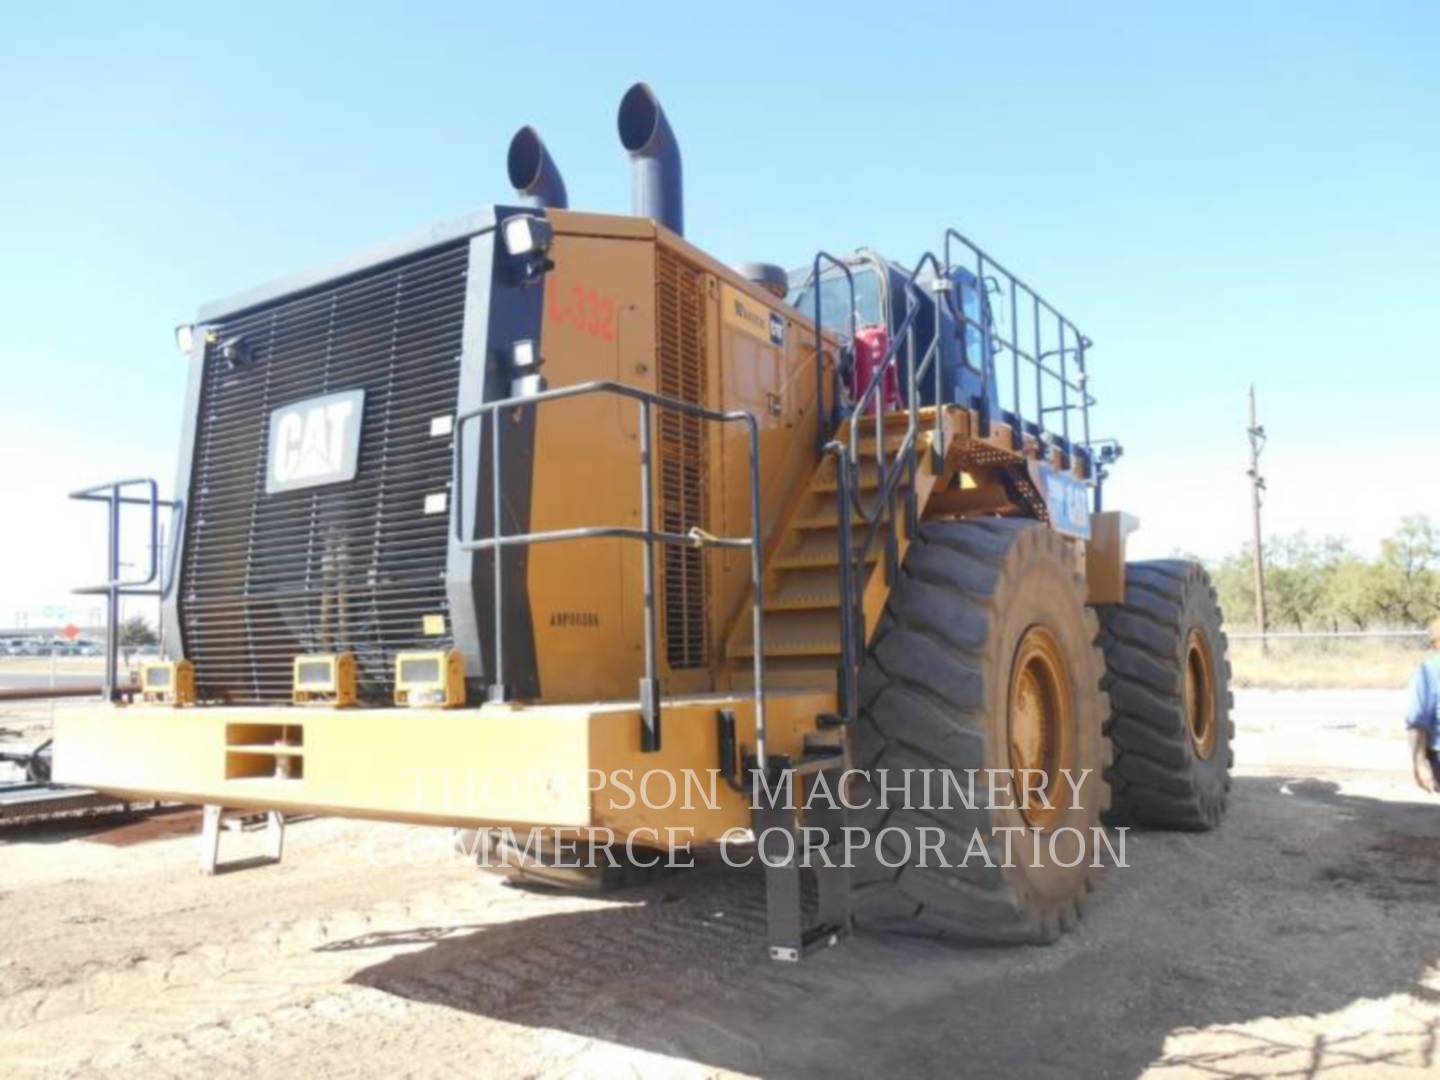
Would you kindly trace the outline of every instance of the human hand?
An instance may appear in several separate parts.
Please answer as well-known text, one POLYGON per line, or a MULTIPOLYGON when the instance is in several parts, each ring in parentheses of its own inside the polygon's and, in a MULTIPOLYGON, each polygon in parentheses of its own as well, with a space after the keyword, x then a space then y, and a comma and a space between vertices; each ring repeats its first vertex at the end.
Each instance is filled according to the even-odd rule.
POLYGON ((1417 785, 1423 790, 1431 794, 1436 794, 1440 789, 1428 760, 1417 759, 1414 763, 1414 774, 1417 785))

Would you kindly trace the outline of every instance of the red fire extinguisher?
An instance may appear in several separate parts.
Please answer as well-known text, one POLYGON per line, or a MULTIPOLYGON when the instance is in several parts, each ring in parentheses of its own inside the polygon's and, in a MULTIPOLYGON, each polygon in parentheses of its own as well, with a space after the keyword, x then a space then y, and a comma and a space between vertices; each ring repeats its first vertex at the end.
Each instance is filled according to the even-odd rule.
MULTIPOLYGON (((876 325, 859 328, 854 338, 854 362, 849 381, 850 398, 854 403, 869 385, 876 369, 884 359, 891 342, 887 327, 876 325)), ((872 412, 878 410, 882 398, 886 412, 901 408, 902 401, 899 389, 898 364, 892 363, 885 372, 875 398, 869 407, 872 412)))

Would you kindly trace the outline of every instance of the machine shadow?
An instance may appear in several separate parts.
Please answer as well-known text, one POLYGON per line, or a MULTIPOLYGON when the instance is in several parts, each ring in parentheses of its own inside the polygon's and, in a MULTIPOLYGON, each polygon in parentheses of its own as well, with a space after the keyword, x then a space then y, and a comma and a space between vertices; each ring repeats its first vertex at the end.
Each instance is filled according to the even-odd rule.
POLYGON ((977 1075, 1019 1068, 1025 1076, 1135 1075, 1151 1064, 1201 1070, 1212 1076, 1244 1076, 1275 1069, 1294 1076, 1341 1075, 1370 1063, 1433 1069, 1438 1051, 1436 1024, 1392 1012, 1384 1030, 1332 1031, 1323 1017, 1357 1001, 1405 994, 1426 1003, 1438 996, 1420 980, 1440 956, 1433 906, 1440 887, 1440 807, 1351 796, 1323 779, 1237 778, 1232 813, 1223 830, 1206 835, 1131 833, 1129 867, 1106 870, 1081 929, 1054 946, 1010 949, 951 946, 868 934, 793 966, 770 963, 764 956, 763 886, 759 875, 710 860, 657 886, 612 894, 615 904, 444 935, 430 945, 359 971, 352 982, 403 997, 524 1026, 553 1029, 728 1069, 772 1076, 851 1075, 953 1075, 960 1065, 977 1075), (1299 1016, 1317 1017, 1314 1037, 1245 1029, 1248 1021, 1299 1016), (1217 1027, 1202 1044, 1183 1029, 1217 1027))

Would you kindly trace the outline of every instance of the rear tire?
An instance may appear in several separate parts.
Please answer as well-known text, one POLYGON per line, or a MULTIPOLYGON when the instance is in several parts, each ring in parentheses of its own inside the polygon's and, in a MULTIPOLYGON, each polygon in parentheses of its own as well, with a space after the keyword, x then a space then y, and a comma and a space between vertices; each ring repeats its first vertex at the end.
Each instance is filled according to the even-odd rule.
POLYGON ((1114 803, 1109 819, 1112 823, 1201 832, 1218 826, 1226 808, 1233 762, 1230 675, 1221 610, 1206 570, 1197 563, 1178 559, 1127 563, 1125 604, 1098 605, 1107 670, 1106 683, 1112 709, 1106 730, 1113 743, 1115 759, 1109 774, 1114 803))
POLYGON ((1090 884, 1096 829, 1109 800, 1103 773, 1110 756, 1100 728, 1109 709, 1100 685, 1104 660, 1095 644, 1098 628, 1070 547, 1049 528, 1031 521, 991 519, 924 524, 909 549, 861 671, 861 710, 854 739, 858 767, 867 773, 851 790, 852 805, 870 804, 850 813, 850 822, 886 839, 858 850, 850 873, 856 926, 921 936, 998 943, 1048 942, 1075 925, 1090 884), (1055 810, 987 809, 986 770, 1009 770, 1017 757, 1070 770, 1080 785, 1077 799, 1054 774, 1055 810), (922 796, 921 775, 936 789, 953 778, 963 784, 968 770, 979 770, 973 807, 922 809, 941 800, 922 796), (922 829, 939 830, 946 866, 902 856, 917 851, 922 829), (1010 714, 1029 716, 1041 698, 1045 738, 1022 739, 1010 714), (905 769, 918 770, 908 799, 897 798, 894 790, 905 769), (995 865, 989 866, 972 846, 978 836, 995 865), (996 834, 1000 828, 1040 829, 1039 833, 996 834), (880 784, 891 787, 891 797, 881 800, 880 784), (1034 836, 1041 837, 1039 859, 1034 859, 1034 836), (1007 837, 1016 844, 1006 866, 1007 837))

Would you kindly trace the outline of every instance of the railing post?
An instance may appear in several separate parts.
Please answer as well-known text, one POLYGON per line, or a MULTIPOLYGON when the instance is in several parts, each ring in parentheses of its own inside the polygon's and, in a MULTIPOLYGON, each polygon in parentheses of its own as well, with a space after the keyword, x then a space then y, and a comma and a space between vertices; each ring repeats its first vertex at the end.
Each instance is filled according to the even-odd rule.
MULTIPOLYGON (((824 401, 823 343, 823 334, 820 323, 820 281, 817 273, 813 280, 816 293, 816 314, 814 342, 814 351, 816 398, 816 433, 815 440, 817 457, 823 454, 823 448, 829 436, 830 418, 827 414, 824 401)), ((834 401, 838 408, 838 394, 834 401)))
POLYGON ((1039 297, 1032 292, 1033 338, 1033 353, 1035 370, 1037 444, 1042 442, 1045 428, 1043 397, 1043 369, 1039 297))
POLYGON ((107 552, 108 582, 106 593, 106 646, 103 693, 107 701, 118 700, 118 662, 120 619, 120 539, 121 486, 117 484, 111 487, 108 509, 108 548, 107 552))
MULTIPOLYGON (((918 530, 919 513, 916 486, 918 475, 918 451, 917 446, 919 422, 919 380, 913 350, 910 351, 907 379, 908 415, 906 443, 909 448, 906 453, 909 478, 905 499, 906 526, 907 536, 913 538, 918 530)), ((920 367, 926 362, 934 364, 938 371, 942 366, 939 347, 942 332, 941 293, 932 290, 932 304, 934 312, 932 338, 920 367)), ((937 393, 935 404, 937 424, 942 400, 937 393)))
POLYGON ((1012 429, 1012 447, 1018 450, 1023 448, 1023 424, 1021 402, 1021 366, 1020 362, 1017 293, 1017 285, 1014 277, 1010 275, 1010 324, 1009 335, 1011 343, 1013 390, 1012 397, 1012 415, 1015 423, 1012 429))
MULTIPOLYGON (((944 408, 943 378, 944 356, 943 351, 940 347, 940 330, 942 323, 939 309, 942 296, 948 298, 952 295, 950 291, 952 284, 947 265, 944 281, 944 292, 936 294, 936 337, 931 346, 936 350, 934 358, 934 403, 935 407, 934 432, 931 449, 932 463, 934 471, 938 472, 942 464, 940 456, 943 443, 943 416, 944 408)), ((962 328, 962 359, 964 338, 962 328)), ((953 303, 950 311, 954 314, 953 303)))
POLYGON ((487 701, 502 702, 508 700, 504 669, 504 598, 502 528, 502 462, 501 415, 493 410, 489 416, 492 440, 492 536, 495 542, 493 551, 494 629, 494 661, 491 684, 487 693, 487 701))
POLYGON ((985 284, 984 267, 984 256, 977 248, 976 305, 980 323, 981 351, 979 365, 981 372, 981 400, 978 412, 980 433, 983 438, 988 438, 991 434, 990 376, 991 336, 988 296, 985 284))
POLYGON ((1057 313, 1057 322, 1061 407, 1062 431, 1064 462, 1068 468, 1071 453, 1070 433, 1069 426, 1068 381, 1065 339, 1065 320, 1057 313))
POLYGON ((643 602, 644 674, 640 680, 639 695, 642 721, 641 744, 642 752, 650 753, 659 750, 661 741, 660 688, 657 672, 657 635, 655 601, 653 480, 652 469, 651 404, 647 398, 639 401, 640 429, 641 514, 645 538, 642 543, 643 563, 643 602))
MULTIPOLYGON (((840 411, 842 381, 839 369, 841 355, 837 355, 832 382, 832 407, 828 414, 824 407, 822 300, 822 263, 838 268, 847 280, 849 306, 841 325, 841 341, 856 315, 856 297, 853 274, 843 261, 824 251, 816 253, 812 266, 811 281, 814 291, 814 329, 816 376, 816 453, 817 461, 823 456, 831 434, 838 426, 840 411)), ((841 354, 847 346, 841 343, 841 354)), ((850 338, 853 345, 854 331, 850 338)))
POLYGON ((760 777, 768 774, 768 742, 766 708, 764 640, 764 586, 763 545, 761 521, 760 446, 757 424, 753 415, 746 413, 745 422, 750 442, 750 474, 751 520, 750 559, 753 598, 752 609, 753 675, 755 686, 755 724, 756 762, 760 777))
POLYGON ((852 480, 848 457, 842 448, 833 453, 835 461, 839 517, 841 525, 839 532, 839 580, 841 652, 840 670, 836 673, 840 713, 848 723, 854 723, 858 713, 858 665, 856 656, 857 636, 855 625, 855 608, 851 601, 855 588, 854 552, 850 521, 853 511, 851 486, 852 480))

